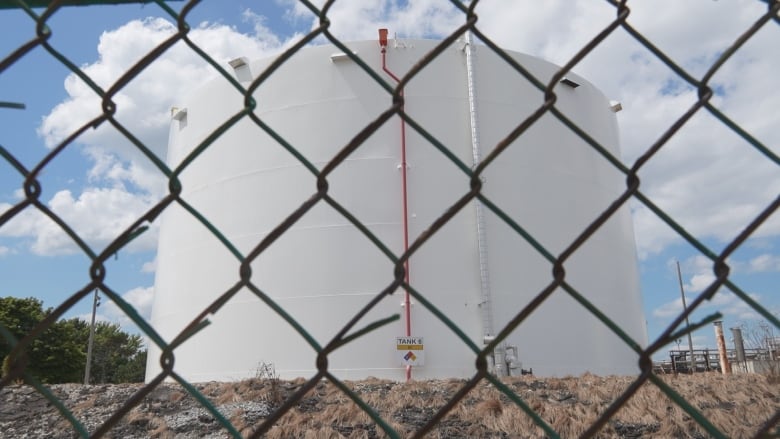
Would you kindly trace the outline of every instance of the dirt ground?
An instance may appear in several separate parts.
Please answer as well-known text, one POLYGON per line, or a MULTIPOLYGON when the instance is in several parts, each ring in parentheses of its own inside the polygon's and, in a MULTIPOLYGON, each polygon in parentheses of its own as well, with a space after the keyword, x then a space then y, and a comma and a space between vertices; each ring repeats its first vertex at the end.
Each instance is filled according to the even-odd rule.
MULTIPOLYGON (((384 426, 380 425, 334 384, 322 380, 295 402, 262 436, 270 438, 366 438, 387 437, 386 429, 391 428, 401 437, 413 437, 467 382, 463 380, 441 380, 404 383, 369 379, 343 383, 382 418, 384 426)), ((780 437, 780 384, 762 375, 723 375, 709 374, 660 376, 662 382, 682 397, 713 426, 730 438, 780 437)), ((578 377, 544 379, 531 376, 506 379, 504 383, 516 398, 537 414, 539 420, 563 438, 580 436, 636 378, 583 375, 578 377)), ((231 435, 219 419, 178 383, 166 383, 154 389, 108 431, 105 437, 126 438, 223 438, 231 435)), ((550 436, 522 408, 494 386, 483 380, 469 392, 427 433, 426 437, 459 438, 541 438, 550 436)), ((652 383, 646 382, 608 421, 594 437, 615 438, 705 438, 712 436, 699 422, 652 383)), ((251 435, 287 400, 304 385, 304 380, 289 381, 259 378, 232 383, 202 383, 193 385, 243 437, 251 435)), ((0 436, 19 438, 71 438, 79 434, 51 402, 29 385, 12 385, 0 389, 0 436)), ((85 432, 92 434, 143 385, 94 385, 63 384, 49 387, 52 392, 83 426, 85 432)))

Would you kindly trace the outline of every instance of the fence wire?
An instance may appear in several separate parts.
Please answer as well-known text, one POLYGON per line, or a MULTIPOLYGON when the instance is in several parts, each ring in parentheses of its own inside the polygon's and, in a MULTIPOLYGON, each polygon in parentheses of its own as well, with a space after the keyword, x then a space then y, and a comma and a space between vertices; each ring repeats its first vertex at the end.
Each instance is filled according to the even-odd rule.
MULTIPOLYGON (((203 393, 173 370, 176 347, 204 327, 204 317, 215 312, 243 287, 249 289, 296 329, 315 348, 318 371, 252 431, 252 438, 264 435, 324 378, 330 381, 363 410, 387 436, 400 438, 401 434, 328 369, 328 355, 342 345, 390 321, 392 317, 356 331, 354 325, 387 296, 401 287, 441 320, 474 351, 478 371, 413 435, 420 438, 433 430, 480 382, 489 382, 525 412, 550 437, 561 437, 545 419, 499 378, 489 372, 487 356, 559 287, 605 324, 638 355, 641 372, 581 436, 595 437, 623 405, 644 385, 655 385, 713 437, 728 437, 653 372, 651 356, 676 339, 719 318, 717 313, 680 331, 682 322, 723 287, 780 330, 778 319, 731 280, 727 260, 778 208, 780 197, 776 197, 719 253, 700 241, 643 193, 639 172, 695 114, 706 110, 775 165, 780 165, 779 156, 727 116, 711 101, 714 94, 710 79, 760 28, 780 25, 780 0, 763 0, 767 11, 723 51, 700 79, 687 71, 628 23, 632 13, 626 1, 606 0, 615 10, 615 18, 563 65, 545 84, 494 43, 481 29, 475 11, 478 1, 451 3, 462 12, 462 23, 393 85, 381 78, 330 31, 329 10, 336 1, 327 1, 321 8, 306 0, 298 2, 318 17, 320 24, 282 53, 246 88, 189 37, 188 15, 200 2, 190 1, 177 12, 163 1, 139 1, 135 3, 154 3, 177 23, 178 31, 148 53, 105 90, 48 41, 52 34, 48 21, 60 8, 72 5, 129 3, 133 1, 0 1, 0 8, 18 8, 25 11, 36 28, 36 36, 0 60, 0 75, 33 51, 42 49, 76 75, 101 98, 102 114, 71 133, 30 170, 1 145, 0 154, 19 174, 25 197, 0 216, 0 228, 26 209, 36 209, 60 226, 91 261, 90 282, 65 300, 19 341, 1 324, 0 334, 13 348, 10 358, 18 358, 31 343, 74 305, 97 289, 111 300, 162 350, 162 372, 134 394, 106 421, 91 433, 49 389, 26 371, 24 361, 12 362, 9 373, 0 380, 0 388, 22 378, 42 394, 81 437, 102 437, 167 378, 175 380, 218 420, 230 436, 242 436, 203 393), (641 203, 711 261, 716 279, 645 349, 567 282, 564 266, 567 260, 619 209, 632 199, 641 203), (476 199, 506 223, 553 265, 551 281, 501 330, 490 344, 479 348, 441 311, 405 281, 405 262, 463 208, 476 199), (393 281, 355 316, 323 347, 281 307, 252 283, 250 264, 309 210, 321 202, 332 206, 378 247, 394 264, 393 281), (482 193, 482 174, 510 145, 547 113, 554 116, 625 176, 626 189, 556 257, 518 223, 482 193), (471 187, 399 256, 393 253, 360 221, 328 194, 328 177, 379 128, 394 116, 399 116, 462 170, 471 187), (609 36, 619 31, 628 34, 698 92, 698 99, 657 138, 629 168, 556 108, 556 85, 609 36), (240 279, 168 344, 106 281, 106 261, 141 233, 170 205, 180 204, 202 223, 241 261, 240 279), (317 177, 317 190, 246 255, 242 255, 219 230, 180 197, 182 186, 178 176, 236 122, 247 117, 286 149, 317 177), (463 163, 404 110, 403 88, 426 66, 468 31, 526 79, 544 94, 538 108, 501 141, 473 169, 463 163), (317 37, 324 37, 347 55, 392 96, 392 104, 351 139, 322 169, 318 169, 256 114, 253 93, 283 64, 317 37), (46 167, 85 131, 109 123, 150 160, 169 181, 169 193, 100 252, 95 252, 76 231, 39 199, 42 192, 40 178, 46 167), (181 41, 211 65, 245 97, 244 108, 222 124, 175 169, 171 169, 116 118, 117 94, 170 48, 181 41), (46 7, 39 13, 32 9, 46 7)), ((775 411, 755 433, 755 438, 777 433, 780 411, 775 411)), ((22 108, 20 104, 0 102, 0 110, 22 108)))

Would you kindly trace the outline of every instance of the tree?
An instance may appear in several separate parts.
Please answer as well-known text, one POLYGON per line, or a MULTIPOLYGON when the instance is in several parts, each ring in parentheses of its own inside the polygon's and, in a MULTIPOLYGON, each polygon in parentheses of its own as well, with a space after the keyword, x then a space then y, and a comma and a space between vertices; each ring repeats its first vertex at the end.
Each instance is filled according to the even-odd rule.
MULTIPOLYGON (((41 301, 33 298, 22 299, 13 297, 0 298, 0 322, 10 333, 17 341, 32 330, 36 324, 45 318, 46 314, 43 310, 41 301)), ((0 356, 5 358, 11 349, 11 341, 3 337, 0 340, 0 356)))
POLYGON ((36 376, 43 381, 49 383, 82 382, 86 359, 85 346, 79 339, 79 328, 70 321, 62 320, 53 323, 41 336, 33 342, 30 358, 30 368, 36 376))
MULTIPOLYGON (((86 363, 86 353, 89 334, 89 323, 77 318, 72 318, 55 322, 32 341, 24 351, 27 372, 45 383, 82 382, 86 363)), ((141 382, 144 377, 146 353, 140 336, 125 333, 116 323, 100 322, 96 324, 93 348, 91 383, 141 382)), ((0 323, 17 341, 24 337, 42 320, 51 313, 51 309, 44 310, 42 302, 34 298, 24 298, 6 297, 0 299, 0 323)), ((3 375, 11 369, 12 359, 8 357, 12 344, 10 339, 0 336, 0 357, 3 361, 3 375)))
MULTIPOLYGON (((35 338, 26 348, 23 353, 23 358, 15 358, 26 363, 26 371, 45 383, 78 381, 80 364, 84 364, 85 356, 82 349, 77 345, 76 334, 71 326, 60 322, 55 322, 35 338)), ((51 309, 44 310, 42 302, 34 298, 24 298, 6 297, 0 299, 0 322, 11 335, 18 341, 27 335, 36 325, 51 313, 51 309)), ((4 360, 4 374, 10 368, 14 359, 7 357, 12 349, 12 341, 3 337, 0 341, 0 355, 4 360)))
MULTIPOLYGON (((145 370, 145 360, 146 356, 145 349, 142 349, 142 340, 140 336, 127 334, 121 330, 120 326, 114 323, 98 322, 95 329, 91 368, 91 383, 110 383, 143 381, 145 370)), ((85 334, 88 339, 88 327, 85 334)))

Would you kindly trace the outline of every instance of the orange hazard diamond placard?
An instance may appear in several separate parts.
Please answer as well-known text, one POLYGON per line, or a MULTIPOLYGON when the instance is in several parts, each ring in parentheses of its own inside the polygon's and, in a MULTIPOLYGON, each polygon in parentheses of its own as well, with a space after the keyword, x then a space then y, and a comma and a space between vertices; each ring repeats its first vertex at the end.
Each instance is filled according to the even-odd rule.
POLYGON ((396 353, 402 366, 420 366, 424 365, 424 341, 422 337, 406 336, 398 336, 396 339, 396 353))

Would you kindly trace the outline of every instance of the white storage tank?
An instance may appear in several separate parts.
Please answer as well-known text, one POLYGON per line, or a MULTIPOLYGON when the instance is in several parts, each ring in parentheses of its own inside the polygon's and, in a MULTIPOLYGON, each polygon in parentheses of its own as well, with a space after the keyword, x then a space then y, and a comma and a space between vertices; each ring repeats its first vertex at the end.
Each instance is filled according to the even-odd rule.
MULTIPOLYGON (((221 134, 181 171, 181 198, 191 211, 174 202, 162 215, 152 325, 169 342, 221 296, 240 283, 241 260, 318 191, 316 174, 248 116, 242 116, 244 96, 222 77, 199 90, 173 112, 167 161, 175 169, 215 131, 221 134), (222 232, 224 243, 191 213, 196 212, 222 232)), ((492 210, 470 201, 409 258, 409 284, 448 317, 479 349, 553 281, 552 263, 492 210)), ((395 281, 395 262, 325 199, 319 201, 251 262, 251 282, 301 325, 319 346, 325 346, 350 319, 395 281)), ((625 176, 551 114, 545 114, 488 166, 482 174, 484 196, 556 257, 625 189, 625 176)), ((400 255, 470 189, 470 176, 414 128, 394 115, 328 175, 328 197, 351 213, 394 255, 400 255)), ((544 94, 488 48, 459 41, 447 48, 404 87, 405 112, 469 169, 544 103, 544 94)), ((393 104, 390 93, 333 45, 301 49, 259 85, 254 93, 255 115, 320 171, 360 132, 393 104)), ((189 381, 234 380, 255 376, 261 365, 272 365, 281 378, 310 377, 317 373, 315 347, 251 291, 243 286, 209 318, 210 324, 175 349, 175 371, 189 381)), ((476 353, 423 304, 400 289, 380 301, 350 332, 397 313, 400 318, 344 345, 328 356, 328 370, 339 379, 361 379, 371 376, 399 380, 474 376, 476 353)), ((519 374, 524 370, 543 376, 578 374, 636 374, 639 355, 559 287, 498 346, 494 370, 498 375, 519 374)), ((646 342, 632 225, 626 205, 565 261, 566 281, 643 346, 646 342)), ((572 73, 556 89, 556 107, 614 155, 620 156, 616 119, 605 96, 584 79, 572 73)), ((426 40, 390 41, 383 56, 379 41, 349 42, 348 47, 391 86, 439 43, 426 40)), ((238 59, 227 68, 246 87, 275 60, 248 61, 238 59)), ((531 56, 509 52, 512 58, 546 84, 559 67, 531 56)), ((160 374, 160 348, 151 344, 146 380, 160 374)))

